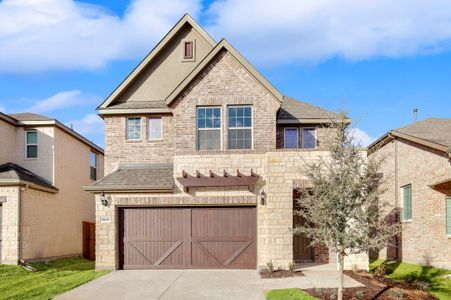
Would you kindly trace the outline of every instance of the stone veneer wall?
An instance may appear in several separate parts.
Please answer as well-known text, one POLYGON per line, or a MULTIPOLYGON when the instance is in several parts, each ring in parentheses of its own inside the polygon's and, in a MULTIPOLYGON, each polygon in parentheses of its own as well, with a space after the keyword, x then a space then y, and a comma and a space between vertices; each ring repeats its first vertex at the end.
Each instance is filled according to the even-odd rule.
POLYGON ((20 187, 0 187, 0 193, 2 196, 6 196, 6 202, 2 203, 2 217, 0 220, 2 229, 1 231, 2 235, 1 250, 0 248, 1 256, 1 264, 17 264, 19 257, 19 242, 20 234, 19 227, 20 191, 20 187))
MULTIPOLYGON (((381 169, 386 179, 386 191, 382 198, 391 204, 391 207, 402 207, 403 203, 401 188, 408 184, 412 184, 412 221, 402 221, 403 227, 401 251, 401 259, 407 262, 431 265, 439 267, 451 268, 451 238, 446 233, 446 207, 445 201, 446 195, 432 189, 429 185, 451 178, 451 160, 445 155, 447 154, 400 139, 396 141, 392 141, 377 151, 376 155, 387 157, 381 169), (395 187, 395 143, 398 143, 398 183, 395 187), (398 192, 398 204, 394 201, 398 192)), ((378 253, 384 259, 387 255, 387 248, 378 253)))
MULTIPOLYGON (((291 229, 293 225, 293 193, 294 181, 302 179, 302 166, 308 161, 314 160, 328 153, 323 151, 271 151, 273 152, 238 153, 174 156, 174 177, 180 177, 183 169, 193 175, 197 169, 202 173, 206 173, 210 170, 219 174, 224 170, 232 174, 238 169, 245 174, 250 174, 251 169, 262 177, 253 191, 234 188, 193 191, 186 193, 182 192, 182 188, 176 180, 177 188, 176 194, 111 194, 111 204, 107 207, 101 206, 98 195, 96 201, 96 220, 97 224, 96 237, 96 265, 97 269, 108 268, 117 268, 118 220, 116 213, 117 206, 127 206, 134 205, 138 206, 167 205, 172 206, 195 205, 257 205, 257 266, 264 266, 271 259, 275 265, 286 267, 293 258, 293 250, 291 229), (265 205, 260 205, 258 200, 261 190, 265 191, 267 198, 265 205)), ((368 268, 368 259, 366 255, 352 256, 345 261, 348 268, 353 264, 357 264, 362 268, 368 268)))

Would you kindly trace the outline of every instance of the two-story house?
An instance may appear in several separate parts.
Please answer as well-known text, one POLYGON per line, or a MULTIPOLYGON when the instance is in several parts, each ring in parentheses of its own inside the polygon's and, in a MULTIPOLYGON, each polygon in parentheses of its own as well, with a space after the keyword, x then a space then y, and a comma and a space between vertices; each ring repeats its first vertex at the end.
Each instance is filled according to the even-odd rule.
POLYGON ((94 222, 95 214, 94 199, 93 195, 83 190, 82 186, 87 185, 103 177, 103 149, 56 120, 30 113, 6 114, 0 113, 0 241, 1 264, 16 264, 20 261, 26 261, 78 255, 82 254, 82 221, 94 222))
POLYGON ((401 221, 403 228, 402 234, 393 241, 390 246, 379 253, 380 257, 446 268, 451 268, 451 119, 430 118, 390 131, 382 136, 368 147, 369 155, 383 158, 382 170, 385 177, 385 190, 382 196, 392 207, 401 208, 397 221, 401 221))
MULTIPOLYGON (((176 268, 257 268, 271 261, 277 266, 286 267, 293 260, 325 263, 334 261, 336 257, 323 247, 310 248, 308 239, 301 236, 293 237, 291 230, 299 220, 293 216, 293 195, 296 187, 307 184, 301 168, 306 162, 328 154, 323 148, 331 130, 327 125, 336 114, 303 102, 284 96, 224 39, 216 43, 190 16, 185 15, 104 102, 97 109, 105 124, 105 178, 84 188, 96 194, 96 268, 101 269, 176 268)), ((358 263, 364 268, 368 266, 367 255, 348 257, 348 265, 358 263)))

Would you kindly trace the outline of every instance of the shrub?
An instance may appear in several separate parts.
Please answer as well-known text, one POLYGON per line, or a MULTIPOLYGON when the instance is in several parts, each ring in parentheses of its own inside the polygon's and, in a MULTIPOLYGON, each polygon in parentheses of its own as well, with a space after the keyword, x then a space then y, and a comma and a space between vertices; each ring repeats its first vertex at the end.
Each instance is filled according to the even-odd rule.
POLYGON ((290 272, 295 272, 296 270, 297 265, 296 264, 294 261, 292 261, 288 264, 288 268, 290 272))
POLYGON ((356 295, 361 298, 365 296, 365 292, 360 290, 356 292, 356 295))
POLYGON ((382 277, 386 275, 387 274, 387 270, 385 264, 382 264, 377 267, 376 268, 374 272, 377 277, 382 277))
POLYGON ((396 298, 403 298, 407 297, 407 294, 405 293, 401 290, 395 290, 393 291, 392 292, 392 296, 396 298))
POLYGON ((274 272, 274 265, 271 259, 266 265, 267 266, 267 270, 271 273, 274 272))
POLYGON ((429 289, 430 287, 430 283, 426 281, 422 280, 414 280, 412 284, 414 287, 420 290, 425 291, 429 289))

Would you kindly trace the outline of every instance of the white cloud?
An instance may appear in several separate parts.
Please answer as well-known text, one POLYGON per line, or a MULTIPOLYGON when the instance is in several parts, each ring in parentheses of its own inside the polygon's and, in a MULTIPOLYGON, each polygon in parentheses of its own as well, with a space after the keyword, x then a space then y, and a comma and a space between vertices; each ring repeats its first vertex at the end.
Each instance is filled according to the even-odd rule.
POLYGON ((99 6, 82 3, 71 0, 5 0, 0 2, 0 72, 17 73, 64 69, 94 69, 105 66, 109 61, 142 57, 175 23, 184 13, 188 12, 196 16, 200 10, 200 0, 133 0, 128 7, 123 16, 116 15, 99 6))
POLYGON ((438 52, 451 49, 451 1, 445 0, 359 0, 318 0, 314 1, 304 0, 225 0, 214 2, 207 12, 210 24, 209 28, 216 37, 224 36, 253 61, 262 64, 315 62, 338 56, 351 60, 359 60, 374 57, 397 57, 438 52))
POLYGON ((66 109, 71 107, 75 107, 86 106, 84 105, 99 103, 100 99, 96 96, 83 94, 80 90, 71 90, 57 93, 50 97, 43 100, 38 101, 33 105, 24 110, 35 113, 45 113, 66 109))
POLYGON ((99 136, 103 135, 104 128, 104 124, 102 119, 98 115, 94 114, 86 114, 82 119, 76 120, 72 120, 64 124, 77 132, 94 140, 97 140, 99 136))
POLYGON ((362 130, 358 128, 352 128, 350 131, 350 132, 353 137, 355 145, 365 147, 369 145, 374 141, 375 141, 375 138, 370 136, 369 134, 362 130))

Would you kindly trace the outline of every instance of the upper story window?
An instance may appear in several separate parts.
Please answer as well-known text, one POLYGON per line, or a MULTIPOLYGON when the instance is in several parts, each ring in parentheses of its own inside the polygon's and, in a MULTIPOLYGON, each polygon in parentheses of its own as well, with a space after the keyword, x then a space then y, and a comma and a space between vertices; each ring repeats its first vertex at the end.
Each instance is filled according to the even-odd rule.
POLYGON ((451 197, 447 197, 446 200, 446 216, 447 234, 449 236, 451 236, 451 197))
POLYGON ((311 149, 317 148, 316 147, 316 129, 314 128, 302 128, 302 148, 311 149))
POLYGON ((97 154, 90 152, 90 179, 93 180, 97 180, 97 154))
POLYGON ((252 106, 228 106, 228 141, 229 149, 252 149, 252 106))
POLYGON ((298 128, 284 128, 284 148, 298 148, 299 144, 299 137, 298 128))
POLYGON ((183 44, 183 58, 186 60, 193 59, 194 57, 194 46, 193 41, 184 41, 183 44))
POLYGON ((38 156, 38 136, 37 131, 33 130, 34 131, 27 131, 25 132, 26 136, 26 158, 37 158, 38 156))
POLYGON ((197 107, 197 132, 198 142, 198 150, 221 150, 221 108, 219 107, 197 107))
POLYGON ((402 187, 403 207, 403 220, 411 220, 412 218, 412 185, 410 184, 407 185, 402 187))
POLYGON ((158 117, 159 118, 155 117, 156 118, 149 118, 148 121, 148 136, 149 140, 161 140, 163 135, 162 118, 158 117))
POLYGON ((141 140, 142 131, 141 126, 141 118, 139 117, 130 117, 132 118, 127 118, 126 134, 127 140, 141 140))

